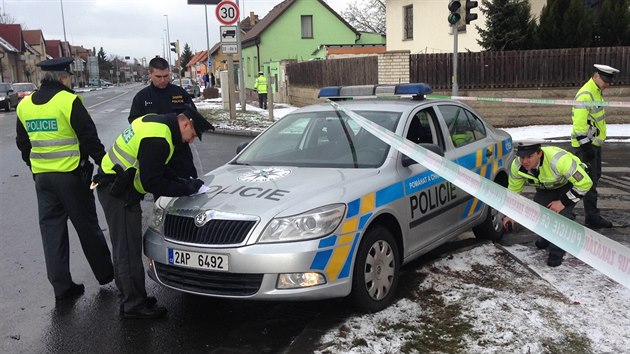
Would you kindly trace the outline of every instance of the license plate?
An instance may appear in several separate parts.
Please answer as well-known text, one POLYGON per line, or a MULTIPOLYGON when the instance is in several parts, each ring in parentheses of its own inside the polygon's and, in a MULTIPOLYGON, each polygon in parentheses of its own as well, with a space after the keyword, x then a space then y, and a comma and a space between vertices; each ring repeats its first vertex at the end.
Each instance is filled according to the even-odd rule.
POLYGON ((192 252, 168 248, 168 260, 169 264, 199 269, 221 271, 229 271, 228 261, 229 257, 226 255, 203 253, 192 252))

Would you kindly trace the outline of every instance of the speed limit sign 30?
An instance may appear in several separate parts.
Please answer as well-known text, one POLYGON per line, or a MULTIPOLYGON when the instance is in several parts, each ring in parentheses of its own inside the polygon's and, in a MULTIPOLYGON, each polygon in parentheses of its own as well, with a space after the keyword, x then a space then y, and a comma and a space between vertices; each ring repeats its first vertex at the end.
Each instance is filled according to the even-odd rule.
POLYGON ((224 25, 232 25, 237 23, 240 15, 238 6, 232 1, 225 0, 219 3, 216 8, 216 16, 219 22, 224 25))

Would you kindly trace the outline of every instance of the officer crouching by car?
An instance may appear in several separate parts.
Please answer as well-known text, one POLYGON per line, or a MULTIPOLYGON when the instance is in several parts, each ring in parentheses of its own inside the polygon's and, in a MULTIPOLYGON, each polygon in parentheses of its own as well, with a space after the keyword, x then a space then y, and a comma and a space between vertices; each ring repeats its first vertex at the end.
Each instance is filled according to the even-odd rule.
POLYGON ((70 255, 67 222, 69 218, 76 230, 86 258, 99 284, 104 285, 112 281, 114 277, 110 252, 97 218, 94 195, 89 188, 94 168, 89 156, 99 165, 106 152, 99 138, 93 121, 81 100, 72 90, 72 73, 70 69, 73 58, 64 57, 42 61, 37 64, 44 72, 41 87, 37 92, 23 98, 17 108, 16 143, 24 160, 31 170, 35 184, 38 206, 40 228, 44 251, 48 279, 53 286, 56 300, 69 300, 84 294, 84 286, 73 281, 69 266, 70 255))
POLYGON ((201 134, 208 129, 214 129, 210 123, 190 105, 182 114, 149 114, 134 120, 115 141, 112 147, 103 158, 99 172, 95 177, 94 183, 108 223, 112 246, 115 274, 115 282, 120 292, 120 313, 125 318, 158 318, 166 315, 166 308, 156 305, 155 297, 147 297, 145 286, 145 273, 142 260, 142 214, 140 201, 146 193, 152 193, 156 198, 160 196, 176 197, 196 194, 204 183, 200 179, 182 179, 167 166, 176 146, 192 143, 195 137, 201 138, 201 134))
MULTIPOLYGON (((510 171, 508 189, 517 193, 521 192, 526 184, 536 187, 536 192, 533 200, 537 203, 572 220, 576 219, 573 213, 574 207, 578 201, 584 197, 593 184, 586 170, 586 166, 574 155, 558 147, 552 146, 542 147, 540 143, 534 142, 522 142, 517 144, 516 154, 517 158, 513 160, 510 171)), ((556 267, 562 264, 565 251, 543 238, 539 238, 535 244, 540 249, 549 248, 549 254, 547 265, 551 267, 556 267)), ((511 231, 514 227, 514 220, 506 216, 503 220, 504 228, 511 231)))

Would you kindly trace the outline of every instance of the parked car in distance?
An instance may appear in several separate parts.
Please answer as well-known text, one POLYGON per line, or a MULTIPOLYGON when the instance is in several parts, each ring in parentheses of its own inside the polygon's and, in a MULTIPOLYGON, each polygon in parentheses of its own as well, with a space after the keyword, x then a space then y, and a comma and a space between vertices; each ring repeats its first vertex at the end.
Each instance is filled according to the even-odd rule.
POLYGON ((98 87, 108 87, 113 85, 112 83, 106 80, 102 79, 90 79, 88 83, 89 86, 98 87))
POLYGON ((31 94, 39 88, 33 83, 27 82, 25 83, 14 83, 13 86, 18 95, 19 100, 21 101, 24 97, 29 95, 31 94))
POLYGON ((197 83, 197 82, 191 79, 187 78, 184 78, 180 79, 174 79, 172 82, 173 84, 178 85, 185 89, 192 97, 199 97, 201 94, 200 86, 197 83))
POLYGON ((11 83, 0 83, 0 107, 3 107, 6 112, 10 111, 11 109, 16 107, 19 102, 18 94, 11 83))
MULTIPOLYGON (((242 144, 231 161, 201 177, 208 188, 206 193, 178 198, 160 197, 155 203, 153 217, 144 236, 144 251, 149 260, 149 276, 159 284, 184 292, 213 297, 259 300, 310 300, 350 296, 358 309, 369 313, 381 310, 394 302, 402 266, 471 229, 477 238, 498 240, 504 233, 500 213, 377 138, 342 111, 336 111, 328 102, 300 108, 280 119, 248 144, 242 144)), ((425 98, 432 90, 427 84, 401 84, 397 85, 334 87, 321 89, 320 97, 337 100, 339 105, 396 134, 505 187, 513 154, 511 135, 493 127, 470 107, 455 100, 425 98)))

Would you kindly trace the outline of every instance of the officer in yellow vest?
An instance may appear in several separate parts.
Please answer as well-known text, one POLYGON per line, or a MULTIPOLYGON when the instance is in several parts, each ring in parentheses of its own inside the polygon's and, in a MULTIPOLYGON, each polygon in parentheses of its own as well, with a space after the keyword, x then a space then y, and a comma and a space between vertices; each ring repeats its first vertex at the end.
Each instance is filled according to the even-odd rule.
POLYGON ((111 282, 114 277, 110 252, 98 222, 93 192, 89 188, 94 166, 88 161, 89 156, 99 165, 105 152, 97 133, 95 125, 80 98, 73 92, 70 65, 74 59, 67 57, 43 61, 37 64, 45 72, 40 89, 33 94, 24 98, 17 107, 18 120, 16 142, 23 159, 32 171, 38 200, 39 220, 48 278, 54 289, 56 300, 74 299, 84 293, 84 286, 73 281, 69 267, 69 246, 67 221, 68 217, 76 230, 87 260, 96 278, 101 285, 111 282))
POLYGON ((153 193, 156 199, 160 196, 177 197, 197 193, 204 182, 198 179, 184 179, 177 176, 176 171, 172 171, 168 163, 172 157, 176 146, 192 143, 195 137, 201 138, 202 132, 210 129, 211 124, 190 105, 181 114, 149 114, 134 120, 115 141, 112 147, 104 157, 95 181, 99 199, 104 210, 109 229, 114 259, 115 278, 121 301, 120 311, 123 318, 154 318, 163 317, 166 313, 166 308, 156 305, 156 299, 146 295, 144 270, 142 259, 142 213, 140 202, 145 193, 153 193))
MULTIPOLYGON (((585 169, 585 165, 574 155, 558 147, 552 146, 542 147, 540 143, 534 142, 522 142, 517 144, 516 158, 511 165, 508 189, 517 193, 521 193, 525 185, 532 185, 537 189, 533 200, 539 204, 545 206, 549 209, 572 220, 576 219, 573 210, 575 205, 591 188, 592 182, 585 169)), ((536 242, 536 246, 541 249, 549 248, 548 266, 555 267, 561 265, 565 251, 543 238, 539 238, 536 242)), ((503 220, 504 227, 509 230, 514 228, 514 220, 506 216, 503 220)))
MULTIPOLYGON (((612 228, 612 223, 601 216, 597 204, 597 183, 601 176, 601 167, 602 161, 601 148, 607 136, 604 106, 582 106, 577 106, 572 108, 572 119, 573 127, 571 137, 571 144, 579 158, 590 166, 590 176, 593 182, 593 187, 584 198, 585 224, 591 228, 612 228)), ((603 91, 612 83, 614 74, 620 71, 607 65, 595 64, 595 71, 591 78, 577 93, 575 100, 587 103, 604 102, 602 95, 603 91)))
POLYGON ((255 86, 254 86, 258 93, 259 99, 259 107, 265 109, 267 109, 267 79, 264 75, 262 70, 258 72, 259 76, 256 78, 255 82, 255 86))

